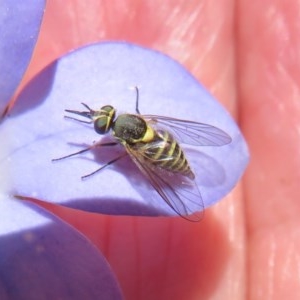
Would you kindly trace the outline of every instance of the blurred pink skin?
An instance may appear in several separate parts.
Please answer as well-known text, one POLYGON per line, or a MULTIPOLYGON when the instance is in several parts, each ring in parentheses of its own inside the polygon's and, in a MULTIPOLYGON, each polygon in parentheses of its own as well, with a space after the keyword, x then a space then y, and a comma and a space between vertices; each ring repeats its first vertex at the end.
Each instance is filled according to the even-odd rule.
POLYGON ((36 51, 23 84, 51 61, 70 50, 87 43, 106 40, 125 40, 165 52, 185 65, 227 108, 239 121, 250 147, 251 162, 244 179, 227 198, 207 211, 204 220, 197 224, 191 224, 179 218, 112 217, 86 213, 47 205, 52 210, 87 235, 104 253, 116 273, 127 299, 245 299, 245 294, 250 299, 300 299, 299 265, 300 261, 299 203, 300 161, 299 150, 300 146, 299 61, 299 3, 281 0, 277 1, 189 1, 180 0, 170 1, 70 1, 49 1, 36 51))

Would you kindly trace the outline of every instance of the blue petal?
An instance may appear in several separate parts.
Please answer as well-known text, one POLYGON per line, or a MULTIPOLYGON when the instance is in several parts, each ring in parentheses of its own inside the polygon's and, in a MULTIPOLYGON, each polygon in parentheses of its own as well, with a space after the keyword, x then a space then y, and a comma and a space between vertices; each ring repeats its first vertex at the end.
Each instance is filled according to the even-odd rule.
POLYGON ((146 181, 138 169, 128 157, 83 181, 81 176, 91 173, 101 165, 124 152, 122 147, 95 149, 83 155, 52 163, 51 159, 61 157, 84 148, 101 138, 94 130, 92 125, 84 124, 63 118, 65 109, 82 110, 81 101, 98 110, 103 104, 110 104, 117 108, 119 112, 128 112, 135 113, 135 92, 131 87, 140 86, 140 112, 146 114, 154 114, 196 121, 216 126, 226 132, 233 139, 230 144, 220 147, 199 147, 187 154, 196 175, 196 182, 201 192, 205 207, 210 206, 230 192, 242 175, 248 162, 248 153, 246 144, 242 135, 236 124, 224 109, 183 67, 169 57, 157 52, 124 43, 102 43, 80 49, 56 61, 35 78, 22 93, 9 118, 0 131, 0 135, 7 137, 7 148, 0 158, 1 169, 10 173, 11 181, 8 185, 8 192, 37 198, 85 210, 113 214, 146 215, 174 215, 174 213, 146 181))
POLYGON ((1 217, 0 236, 0 299, 4 300, 23 299, 122 299, 119 287, 105 259, 92 244, 73 228, 34 204, 5 199, 1 199, 0 204, 1 217))
POLYGON ((20 82, 25 71, 28 65, 37 39, 44 10, 45 4, 45 0, 16 1, 6 0, 2 0, 0 3, 0 83, 0 115, 12 96, 20 82))

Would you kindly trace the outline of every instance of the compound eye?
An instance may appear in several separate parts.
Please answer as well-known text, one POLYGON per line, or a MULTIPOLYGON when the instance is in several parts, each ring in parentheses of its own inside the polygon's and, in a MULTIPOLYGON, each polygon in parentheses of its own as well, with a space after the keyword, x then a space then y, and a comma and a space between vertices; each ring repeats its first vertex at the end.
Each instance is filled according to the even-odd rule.
POLYGON ((115 117, 115 110, 112 106, 108 105, 104 106, 103 106, 97 114, 94 119, 94 127, 95 131, 99 134, 104 134, 108 132, 111 129, 113 121, 115 117))
POLYGON ((103 113, 105 113, 109 115, 110 114, 114 111, 114 110, 113 106, 109 105, 106 105, 100 108, 102 109, 100 111, 103 113))
POLYGON ((94 123, 94 127, 95 131, 99 134, 103 134, 107 133, 110 129, 110 124, 111 118, 110 118, 106 116, 100 116, 100 117, 96 119, 94 123))

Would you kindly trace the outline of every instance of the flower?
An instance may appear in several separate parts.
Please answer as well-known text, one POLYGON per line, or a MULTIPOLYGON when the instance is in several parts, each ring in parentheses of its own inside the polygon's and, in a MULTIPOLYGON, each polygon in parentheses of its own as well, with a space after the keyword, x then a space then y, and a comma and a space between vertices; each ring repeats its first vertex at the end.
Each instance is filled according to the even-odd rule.
MULTIPOLYGON (((9 177, 10 170, 1 167, 1 179, 0 208, 1 212, 0 231, 0 299, 7 299, 107 299, 122 299, 121 293, 117 282, 109 265, 104 257, 90 241, 72 227, 44 209, 31 202, 12 199, 7 189, 13 187, 15 181, 9 177)), ((0 7, 1 65, 1 81, 0 109, 3 109, 21 79, 29 60, 36 41, 44 6, 44 1, 35 1, 34 5, 23 4, 21 0, 18 4, 9 1, 2 1, 0 7)), ((1 162, 15 159, 6 153, 11 150, 9 143, 13 142, 11 134, 7 136, 2 132, 1 162)), ((8 125, 4 122, 2 130, 8 125)))
POLYGON ((141 94, 140 109, 143 113, 159 114, 182 118, 182 112, 186 118, 217 126, 228 133, 232 139, 232 143, 223 147, 209 147, 191 151, 191 163, 196 166, 196 176, 205 206, 210 206, 230 191, 242 174, 248 159, 247 149, 243 138, 238 128, 221 106, 212 98, 198 82, 178 64, 166 56, 130 44, 120 43, 98 44, 79 50, 56 61, 40 73, 22 92, 2 127, 0 133, 9 138, 2 156, 2 168, 8 171, 12 179, 3 190, 8 194, 12 193, 24 196, 33 197, 71 207, 89 211, 116 214, 145 215, 174 215, 173 211, 149 187, 131 161, 126 159, 97 175, 81 183, 80 177, 92 171, 110 155, 121 153, 122 148, 101 152, 97 149, 83 156, 61 161, 54 164, 51 160, 89 145, 99 138, 91 127, 62 119, 64 109, 80 109, 79 103, 84 101, 94 108, 101 106, 104 98, 107 104, 113 104, 119 111, 134 112, 135 94, 129 87, 139 85, 141 94), (200 168, 195 165, 200 162, 200 168))
MULTIPOLYGON (((82 176, 89 174, 107 162, 119 157, 125 150, 123 146, 105 147, 96 147, 82 154, 55 162, 53 160, 89 147, 102 138, 95 131, 92 125, 65 119, 65 109, 82 110, 80 102, 86 102, 91 108, 98 109, 107 104, 113 105, 119 112, 135 112, 136 93, 132 86, 139 86, 139 108, 142 113, 195 121, 214 126, 227 133, 228 139, 218 147, 212 142, 203 142, 204 146, 184 148, 190 164, 196 177, 195 181, 201 193, 204 207, 208 207, 226 195, 235 185, 243 173, 248 161, 247 147, 239 128, 220 104, 179 64, 167 56, 157 52, 127 43, 108 42, 90 45, 75 51, 56 60, 35 77, 22 91, 1 130, 1 134, 15 138, 9 141, 7 151, 9 158, 2 161, 2 167, 10 171, 13 182, 13 193, 87 211, 121 215, 176 215, 175 211, 169 208, 128 156, 85 180, 81 180, 82 176)), ((188 205, 191 213, 199 210, 200 205, 195 205, 190 201, 188 205)), ((208 140, 220 135, 220 131, 208 136, 208 140)), ((103 140, 115 139, 109 134, 103 140)))

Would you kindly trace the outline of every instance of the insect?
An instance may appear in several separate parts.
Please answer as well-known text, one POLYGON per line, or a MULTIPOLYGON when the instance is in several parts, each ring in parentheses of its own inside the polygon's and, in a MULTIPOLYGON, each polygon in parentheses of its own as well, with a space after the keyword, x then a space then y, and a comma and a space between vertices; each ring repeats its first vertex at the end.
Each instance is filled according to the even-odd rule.
POLYGON ((200 146, 220 146, 225 145, 231 142, 231 137, 226 133, 220 129, 207 124, 155 115, 141 115, 139 108, 139 89, 135 86, 136 94, 136 114, 121 114, 117 116, 115 108, 110 105, 105 105, 99 110, 93 110, 87 104, 81 103, 87 109, 86 111, 66 110, 66 112, 87 118, 89 121, 79 119, 68 116, 66 117, 83 123, 94 124, 94 129, 98 134, 103 135, 111 131, 115 141, 106 143, 99 142, 92 146, 66 156, 55 159, 53 161, 60 160, 89 151, 92 147, 113 146, 119 144, 123 145, 126 151, 121 155, 115 158, 88 175, 82 176, 83 179, 96 173, 127 155, 129 155, 133 161, 146 178, 161 197, 179 216, 190 221, 197 221, 201 219, 204 211, 204 207, 202 197, 195 180, 195 175, 183 150, 179 143, 200 146))

